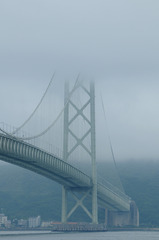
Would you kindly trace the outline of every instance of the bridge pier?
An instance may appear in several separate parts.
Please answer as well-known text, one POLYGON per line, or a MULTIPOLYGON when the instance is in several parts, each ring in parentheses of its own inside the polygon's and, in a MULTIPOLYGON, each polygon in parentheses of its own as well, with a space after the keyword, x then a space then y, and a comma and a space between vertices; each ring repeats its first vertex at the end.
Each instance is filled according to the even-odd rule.
POLYGON ((108 209, 107 208, 103 209, 105 210, 105 224, 108 225, 108 209))
POLYGON ((106 210, 105 218, 106 218, 107 225, 111 227, 120 227, 129 226, 138 227, 139 225, 139 212, 135 202, 133 201, 131 201, 130 207, 130 211, 124 211, 126 212, 120 211, 110 211, 106 210))
POLYGON ((62 223, 66 223, 67 221, 67 191, 65 187, 63 185, 62 188, 62 214, 61 219, 62 223))

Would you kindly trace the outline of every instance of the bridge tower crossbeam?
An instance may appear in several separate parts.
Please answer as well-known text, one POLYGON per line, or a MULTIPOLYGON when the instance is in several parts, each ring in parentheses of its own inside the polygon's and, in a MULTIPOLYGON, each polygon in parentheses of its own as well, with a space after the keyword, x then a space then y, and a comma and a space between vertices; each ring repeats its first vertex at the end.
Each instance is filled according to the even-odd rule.
MULTIPOLYGON (((95 128, 95 93, 94 84, 92 81, 88 90, 82 83, 78 83, 78 86, 73 90, 75 91, 80 87, 88 96, 88 101, 86 101, 80 109, 73 101, 70 96, 69 84, 67 81, 65 84, 65 98, 64 102, 65 106, 64 113, 64 129, 63 152, 63 159, 68 162, 68 157, 80 146, 87 152, 90 157, 91 161, 92 173, 92 184, 91 188, 86 188, 82 187, 76 188, 67 188, 64 186, 62 186, 62 211, 61 222, 66 223, 68 219, 79 206, 82 208, 91 219, 93 223, 98 224, 98 216, 97 193, 97 182, 96 159, 96 151, 95 128), (82 137, 77 136, 77 135, 71 128, 72 123, 76 120, 80 115, 88 124, 89 128, 82 137), (75 206, 67 213, 68 197, 68 191, 70 191, 76 201, 75 206), (92 203, 92 208, 91 212, 87 209, 83 202, 88 195, 91 195, 92 203), (76 144, 70 149, 68 149, 68 145, 69 135, 70 135, 76 140, 76 144), (71 106, 76 110, 76 114, 71 118, 70 117, 69 108, 71 106), (90 135, 90 149, 84 144, 84 140, 90 135), (84 110, 89 106, 90 106, 89 118, 84 114, 84 110), (74 192, 79 192, 84 194, 80 200, 74 192)), ((72 97, 72 91, 71 94, 72 97)))

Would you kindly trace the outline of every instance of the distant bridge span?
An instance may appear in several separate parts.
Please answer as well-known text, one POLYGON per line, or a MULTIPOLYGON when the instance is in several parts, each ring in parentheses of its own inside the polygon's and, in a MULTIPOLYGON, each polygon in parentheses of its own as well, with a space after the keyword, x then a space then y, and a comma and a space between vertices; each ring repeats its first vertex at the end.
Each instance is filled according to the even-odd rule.
MULTIPOLYGON (((64 161, 58 157, 32 145, 25 142, 0 133, 0 159, 6 162, 22 167, 42 175, 59 183, 72 190, 74 187, 77 191, 78 188, 88 189, 92 189, 92 181, 90 177, 81 171, 64 161)), ((104 186, 98 183, 97 184, 97 190, 98 202, 102 207, 107 208, 111 210, 128 211, 130 210, 130 198, 122 192, 118 191, 113 191, 109 186, 104 186)))

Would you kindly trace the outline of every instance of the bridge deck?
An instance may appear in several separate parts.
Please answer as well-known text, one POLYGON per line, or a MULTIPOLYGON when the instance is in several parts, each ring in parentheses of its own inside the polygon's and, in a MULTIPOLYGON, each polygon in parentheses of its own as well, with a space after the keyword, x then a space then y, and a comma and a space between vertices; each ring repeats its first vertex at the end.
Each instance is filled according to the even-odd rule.
MULTIPOLYGON (((42 175, 70 188, 87 188, 87 189, 92 187, 92 183, 91 178, 79 170, 56 156, 51 154, 32 145, 27 143, 3 134, 0 134, 0 159, 2 160, 19 166, 30 170, 42 175)), ((97 186, 98 201, 102 206, 112 210, 130 211, 130 198, 123 193, 119 191, 114 191, 107 186, 104 186, 98 183, 97 186)))

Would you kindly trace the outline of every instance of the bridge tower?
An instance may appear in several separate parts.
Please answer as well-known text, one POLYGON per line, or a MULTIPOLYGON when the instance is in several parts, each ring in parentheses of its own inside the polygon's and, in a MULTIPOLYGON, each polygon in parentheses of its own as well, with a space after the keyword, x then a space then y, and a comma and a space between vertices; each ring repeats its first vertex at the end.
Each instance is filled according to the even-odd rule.
POLYGON ((65 84, 65 98, 64 102, 65 106, 64 115, 64 129, 63 152, 63 158, 66 162, 69 156, 74 152, 77 147, 82 147, 88 154, 90 156, 91 162, 92 187, 88 189, 84 188, 67 188, 64 186, 62 186, 62 215, 61 217, 62 223, 66 223, 68 219, 76 209, 80 206, 92 220, 92 223, 97 224, 98 222, 98 216, 97 193, 97 182, 96 159, 96 148, 95 125, 95 92, 94 83, 90 82, 88 89, 79 81, 76 87, 73 91, 77 91, 80 87, 88 96, 88 101, 85 102, 82 107, 79 108, 71 99, 73 92, 69 90, 69 84, 67 81, 65 84), (77 136, 77 135, 71 128, 72 123, 80 116, 88 123, 89 128, 82 137, 77 136), (74 197, 76 202, 75 206, 68 213, 67 209, 68 195, 68 191, 70 191, 74 197), (92 208, 91 212, 85 207, 83 201, 89 195, 91 195, 92 203, 92 208), (73 149, 68 149, 68 144, 69 134, 76 140, 76 144, 71 148, 73 149), (90 150, 84 143, 84 139, 89 136, 90 138, 90 150), (71 105, 76 111, 75 117, 71 117, 69 111, 71 105), (89 117, 84 114, 84 110, 89 106, 90 111, 89 112, 89 117), (83 194, 82 198, 80 200, 75 194, 75 192, 79 192, 83 194))

